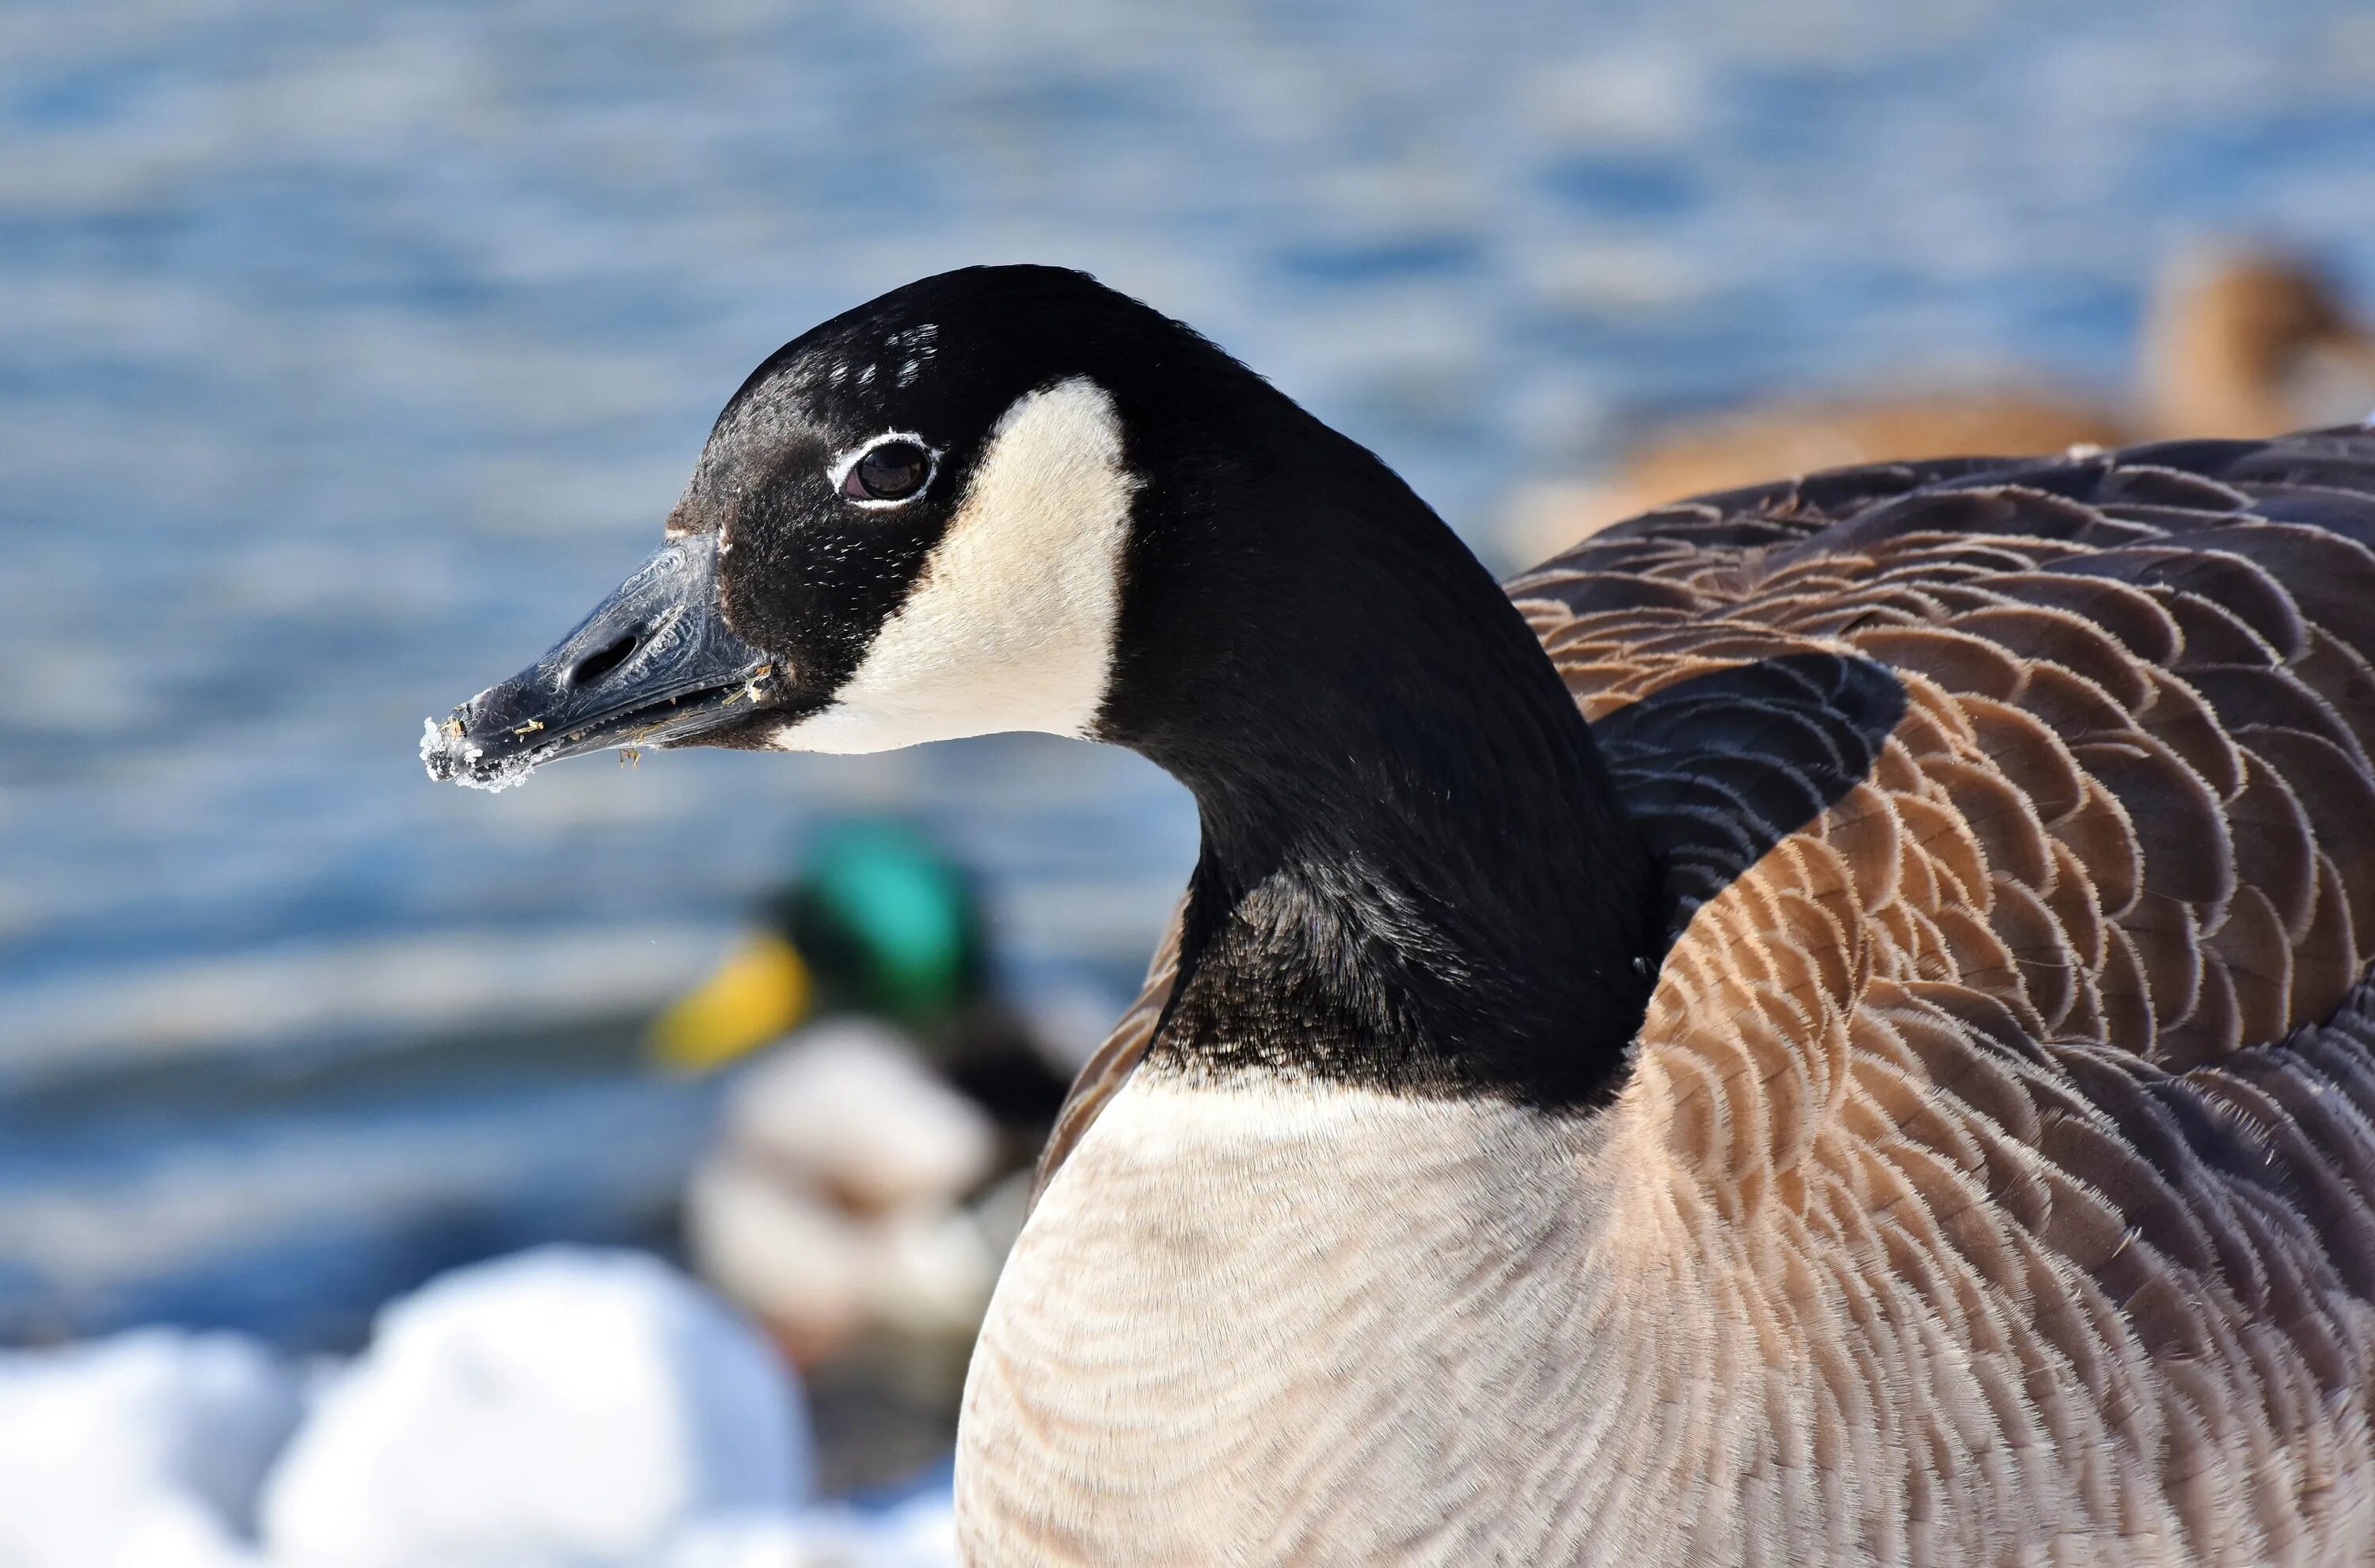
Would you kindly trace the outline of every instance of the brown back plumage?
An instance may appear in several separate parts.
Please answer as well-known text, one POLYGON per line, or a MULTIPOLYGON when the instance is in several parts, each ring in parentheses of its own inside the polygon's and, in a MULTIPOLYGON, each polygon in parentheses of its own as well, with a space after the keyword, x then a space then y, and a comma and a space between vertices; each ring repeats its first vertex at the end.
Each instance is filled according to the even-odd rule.
MULTIPOLYGON (((1847 471, 1669 508, 1613 530, 1513 584, 1588 714, 1603 723, 1710 662, 1849 649, 1897 674, 1907 709, 1862 784, 1712 897, 1678 886, 1676 942, 1645 1026, 1637 1091, 1667 1107, 1670 1146, 1727 1220, 1806 1240, 1808 1256, 1885 1257, 1912 1274, 1924 1308, 2005 1345, 2005 1368, 2119 1367, 2089 1401, 2149 1454, 2204 1557, 2246 1559, 2336 1538, 2368 1456, 2330 1452, 2332 1410, 2367 1398, 2375 1258, 2375 1002, 2362 980, 2375 948, 2375 436, 2353 430, 2254 442, 2176 442, 2031 466, 1959 463, 1847 471), (2233 1511, 2189 1476, 2245 1476, 2255 1495, 2233 1511)), ((1741 742, 1622 757, 1629 802, 1653 834, 1707 766, 1705 750, 1758 749, 1745 722, 1741 742)), ((2075 1436, 2077 1413, 2046 1408, 2044 1431, 2075 1436)))

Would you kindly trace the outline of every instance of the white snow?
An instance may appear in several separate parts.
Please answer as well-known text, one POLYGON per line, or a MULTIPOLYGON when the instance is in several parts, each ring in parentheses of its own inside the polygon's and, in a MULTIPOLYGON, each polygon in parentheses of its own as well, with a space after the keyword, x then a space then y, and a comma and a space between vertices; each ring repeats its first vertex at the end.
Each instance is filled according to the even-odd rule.
POLYGON ((939 1568, 957 1561, 946 1490, 939 1487, 887 1512, 811 1503, 812 1450, 798 1381, 757 1332, 674 1268, 642 1254, 555 1246, 455 1271, 383 1311, 372 1345, 351 1363, 313 1378, 246 1338, 151 1328, 68 1349, 0 1352, 0 1563, 19 1568, 939 1568))
MULTIPOLYGON (((951 1497, 942 1492, 919 1497, 884 1513, 865 1513, 842 1506, 814 1510, 804 1521, 801 1568, 952 1568, 959 1559, 951 1497)), ((734 1561, 732 1568, 782 1568, 783 1559, 750 1555, 734 1561)), ((711 1564, 695 1559, 681 1562, 671 1560, 665 1568, 711 1568, 711 1564)))
POLYGON ((261 1507, 262 1537, 274 1560, 319 1568, 404 1568, 404 1564, 629 1560, 654 1550, 683 1522, 711 1512, 786 1511, 806 1501, 812 1467, 798 1392, 756 1332, 667 1267, 641 1255, 548 1248, 454 1273, 387 1311, 368 1353, 331 1388, 273 1475, 261 1507))
POLYGON ((845 1507, 821 1507, 795 1520, 779 1515, 723 1516, 703 1521, 672 1539, 656 1568, 951 1568, 959 1562, 951 1499, 942 1494, 919 1498, 886 1512, 865 1513, 845 1507))
POLYGON ((246 1532, 256 1488, 300 1416, 299 1376, 266 1351, 238 1337, 148 1329, 83 1346, 19 1352, 0 1359, 0 1562, 30 1568, 102 1568, 118 1563, 167 1568, 242 1560, 236 1542, 246 1532))
POLYGON ((461 740, 433 718, 425 719, 419 754, 431 780, 456 782, 466 787, 499 794, 524 782, 536 766, 521 754, 502 760, 489 774, 479 775, 473 767, 484 755, 482 746, 461 740))

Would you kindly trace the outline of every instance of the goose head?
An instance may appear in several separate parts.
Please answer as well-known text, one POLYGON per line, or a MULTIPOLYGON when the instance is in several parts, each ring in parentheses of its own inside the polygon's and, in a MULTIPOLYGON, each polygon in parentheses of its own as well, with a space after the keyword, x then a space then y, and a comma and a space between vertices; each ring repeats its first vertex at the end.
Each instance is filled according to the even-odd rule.
POLYGON ((1189 331, 1075 273, 1045 267, 974 268, 911 285, 818 326, 767 359, 725 407, 654 555, 540 660, 431 725, 422 752, 433 776, 499 788, 543 763, 610 747, 715 746, 862 753, 1001 730, 1093 735, 1111 682, 1138 475, 1120 403, 1184 357, 1208 376, 1225 360, 1189 331))

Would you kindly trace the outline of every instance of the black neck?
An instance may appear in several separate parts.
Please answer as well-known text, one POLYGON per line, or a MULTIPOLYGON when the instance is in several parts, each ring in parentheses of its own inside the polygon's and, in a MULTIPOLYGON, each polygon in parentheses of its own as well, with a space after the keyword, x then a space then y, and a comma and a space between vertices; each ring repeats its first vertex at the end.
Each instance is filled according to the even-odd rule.
POLYGON ((1598 1102, 1618 1083, 1650 988, 1657 923, 1650 860, 1616 800, 1583 719, 1523 619, 1453 533, 1380 462, 1263 388, 1262 415, 1190 450, 1134 453, 1140 471, 1193 477, 1141 493, 1114 680, 1101 728, 1179 777, 1198 798, 1203 840, 1183 925, 1180 978, 1152 1051, 1156 1059, 1211 1070, 1259 1067, 1422 1094, 1485 1094, 1562 1108, 1598 1102))

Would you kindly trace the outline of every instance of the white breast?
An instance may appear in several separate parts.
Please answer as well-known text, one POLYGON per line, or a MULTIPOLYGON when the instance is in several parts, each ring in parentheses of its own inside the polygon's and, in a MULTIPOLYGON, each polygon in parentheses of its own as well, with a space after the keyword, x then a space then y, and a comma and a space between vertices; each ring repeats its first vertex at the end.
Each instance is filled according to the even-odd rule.
MULTIPOLYGON (((1589 1118, 1263 1082, 1215 1088, 1141 1070, 1116 1097, 1053 1180, 1001 1279, 971 1371, 960 1438, 956 1498, 969 1561, 978 1563, 1946 1563, 2046 1562, 2068 1549, 2091 1564, 2253 1561, 2284 1521, 2258 1518, 2251 1487, 2214 1456, 2170 1491, 2156 1408, 2263 1397, 2258 1362, 2119 1367, 2116 1395, 1991 1317, 1924 1301, 1909 1260, 1816 1242, 1802 1227, 1723 1221, 1665 1150, 1648 1094, 1589 1118)), ((2351 1561, 2369 1499, 2328 1499, 2323 1527, 2291 1536, 2286 1561, 2351 1561)), ((2357 1413, 2336 1408, 2315 1453, 2285 1456, 2329 1486, 2353 1487, 2357 1413)), ((2028 1313, 2073 1310, 2038 1298, 2028 1313)))
POLYGON ((1648 1561, 1688 1546, 1691 1510, 1622 1508, 1625 1496, 1674 1497, 1696 1455, 1731 1447, 1713 1317, 1667 1251, 1668 1220, 1611 1178, 1612 1122, 1293 1086, 1195 1087, 1142 1071, 1108 1107, 1048 1188, 1001 1280, 969 1378, 959 1461, 959 1511, 975 1562, 1430 1562, 1648 1561))

